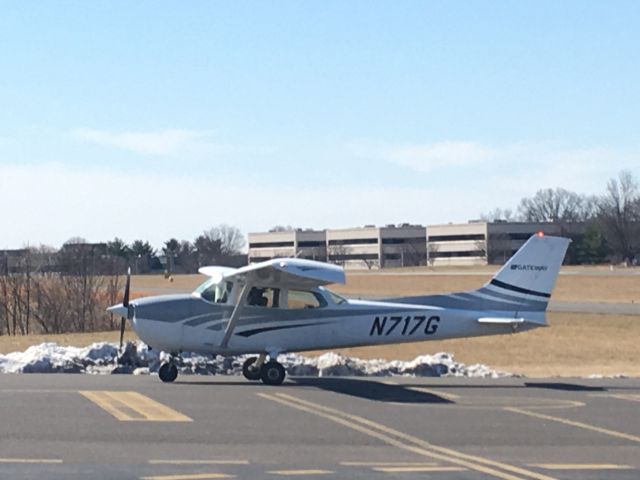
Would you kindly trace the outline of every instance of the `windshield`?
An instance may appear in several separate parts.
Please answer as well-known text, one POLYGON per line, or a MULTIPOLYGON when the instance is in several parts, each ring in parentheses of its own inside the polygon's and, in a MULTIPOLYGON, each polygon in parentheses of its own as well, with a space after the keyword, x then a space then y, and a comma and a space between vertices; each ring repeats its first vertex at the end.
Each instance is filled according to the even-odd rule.
POLYGON ((333 302, 334 303, 339 305, 342 304, 347 303, 347 299, 328 289, 323 287, 320 287, 320 289, 327 293, 333 302))
POLYGON ((213 279, 209 279, 199 286, 194 293, 196 294, 206 301, 214 303, 226 303, 233 286, 232 282, 224 282, 216 283, 213 279))

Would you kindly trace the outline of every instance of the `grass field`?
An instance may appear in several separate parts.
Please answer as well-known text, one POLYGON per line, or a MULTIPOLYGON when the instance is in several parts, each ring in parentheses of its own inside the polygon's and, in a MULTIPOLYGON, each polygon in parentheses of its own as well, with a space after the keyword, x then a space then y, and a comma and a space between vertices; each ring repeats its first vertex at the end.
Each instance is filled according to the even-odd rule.
MULTIPOLYGON (((492 367, 529 376, 582 376, 594 374, 640 376, 640 317, 634 316, 557 313, 550 313, 548 317, 551 327, 539 329, 521 334, 347 349, 339 352, 358 357, 410 360, 419 355, 445 351, 453 353, 457 360, 467 363, 484 363, 492 367)), ((424 270, 412 274, 408 271, 379 273, 371 272, 349 274, 346 286, 338 286, 335 290, 348 295, 393 296, 426 294, 465 290, 479 287, 489 279, 493 270, 486 268, 486 275, 471 274, 465 275, 464 269, 456 271, 456 275, 424 275, 424 270)), ((630 303, 640 301, 640 275, 603 275, 601 271, 584 269, 577 275, 564 275, 560 277, 552 299, 561 301, 630 303)), ((118 341, 118 331, 87 334, 73 334, 56 336, 0 337, 0 353, 23 350, 34 344, 50 341, 65 345, 83 346, 98 341, 118 341)), ((172 282, 158 276, 142 276, 132 278, 132 285, 139 295, 151 292, 193 289, 204 279, 199 275, 183 275, 174 277, 172 282)), ((135 337, 131 332, 127 332, 128 340, 135 337)))

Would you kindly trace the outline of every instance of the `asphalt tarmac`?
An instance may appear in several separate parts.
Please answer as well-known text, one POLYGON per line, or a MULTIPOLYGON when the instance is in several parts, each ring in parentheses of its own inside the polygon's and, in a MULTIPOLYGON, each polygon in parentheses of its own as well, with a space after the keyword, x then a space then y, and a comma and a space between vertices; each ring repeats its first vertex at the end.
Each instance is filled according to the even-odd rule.
POLYGON ((438 479, 640 479, 640 379, 560 380, 425 378, 294 378, 275 388, 233 377, 180 377, 175 384, 162 384, 156 376, 24 375, 4 375, 0 377, 0 479, 122 479, 189 480, 222 478, 257 479, 307 478, 338 479, 348 478, 365 479, 429 478, 438 479))

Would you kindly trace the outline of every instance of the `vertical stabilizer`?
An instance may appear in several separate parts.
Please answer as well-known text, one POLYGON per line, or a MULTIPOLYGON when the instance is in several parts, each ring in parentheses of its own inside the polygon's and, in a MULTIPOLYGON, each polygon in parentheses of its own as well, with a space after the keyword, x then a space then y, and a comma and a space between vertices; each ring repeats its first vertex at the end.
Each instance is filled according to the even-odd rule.
POLYGON ((555 285, 559 271, 565 256, 570 240, 562 237, 546 236, 542 234, 536 234, 530 238, 482 289, 486 291, 516 299, 544 303, 545 307, 548 302, 555 285))

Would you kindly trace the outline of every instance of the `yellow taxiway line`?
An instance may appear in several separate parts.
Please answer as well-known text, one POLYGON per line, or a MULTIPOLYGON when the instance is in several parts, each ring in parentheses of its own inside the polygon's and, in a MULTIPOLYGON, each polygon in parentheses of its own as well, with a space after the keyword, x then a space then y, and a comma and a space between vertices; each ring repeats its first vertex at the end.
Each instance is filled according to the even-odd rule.
POLYGON ((371 467, 431 467, 438 466, 438 463, 434 462, 368 462, 350 461, 345 462, 340 462, 340 465, 345 466, 351 466, 358 467, 356 466, 371 467))
POLYGON ((467 469, 462 467, 452 466, 434 466, 430 467, 376 467, 372 470, 385 473, 427 473, 450 472, 454 472, 467 471, 467 469))
POLYGON ((640 395, 636 394, 609 394, 608 396, 613 398, 631 401, 640 402, 640 395))
POLYGON ((139 421, 162 422, 193 422, 191 418, 173 409, 137 392, 127 391, 80 391, 79 393, 109 413, 120 421, 139 421))
POLYGON ((180 474, 174 475, 154 476, 142 477, 142 480, 210 480, 230 478, 235 478, 235 476, 226 474, 218 473, 202 473, 198 474, 180 474))
POLYGON ((364 418, 295 397, 291 395, 279 393, 273 394, 259 393, 256 395, 269 400, 302 411, 319 416, 382 441, 387 444, 423 456, 428 457, 504 480, 520 480, 524 479, 549 480, 556 480, 552 477, 529 470, 486 458, 466 454, 447 448, 434 445, 423 440, 364 418))
POLYGON ((529 466, 534 467, 551 470, 624 470, 633 469, 634 467, 627 465, 605 464, 529 464, 529 466))
POLYGON ((62 464, 64 460, 58 459, 47 459, 25 458, 0 458, 0 464, 62 464))
POLYGON ((284 476, 299 476, 320 475, 324 475, 334 473, 333 471, 327 470, 308 469, 306 470, 281 470, 267 471, 268 474, 284 476))
POLYGON ((604 428, 560 417, 552 416, 514 407, 505 407, 505 410, 508 411, 532 417, 556 422, 571 426, 604 434, 611 436, 628 440, 640 443, 640 437, 622 432, 617 431, 604 428))
POLYGON ((153 465, 248 465, 250 462, 247 460, 199 460, 177 459, 152 459, 147 462, 153 465))

